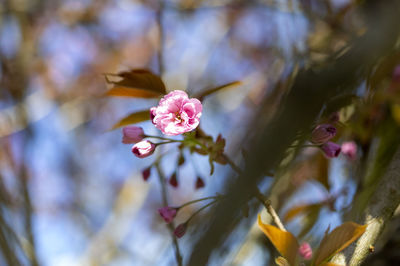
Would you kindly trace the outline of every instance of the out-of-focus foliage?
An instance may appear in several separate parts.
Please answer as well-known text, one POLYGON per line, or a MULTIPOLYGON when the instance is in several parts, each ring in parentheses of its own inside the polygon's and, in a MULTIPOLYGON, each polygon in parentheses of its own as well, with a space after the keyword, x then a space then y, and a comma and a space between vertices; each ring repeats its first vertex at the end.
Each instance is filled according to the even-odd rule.
MULTIPOLYGON (((354 41, 368 32, 374 9, 363 9, 371 1, 331 0, 242 1, 190 0, 141 1, 137 0, 2 0, 0 7, 0 265, 172 265, 175 260, 169 232, 156 210, 164 205, 156 168, 152 167, 148 182, 143 181, 141 172, 155 162, 160 164, 168 177, 176 175, 178 187, 166 186, 170 205, 178 206, 185 202, 222 191, 231 180, 224 151, 242 166, 249 157, 246 153, 251 138, 257 137, 266 121, 273 119, 299 74, 307 70, 318 72, 350 50, 354 41), (137 122, 150 136, 160 133, 149 121, 149 110, 163 94, 176 89, 185 90, 190 95, 203 99, 202 126, 206 150, 163 149, 159 154, 167 154, 160 163, 156 155, 142 160, 135 158, 128 147, 121 143, 122 133, 117 128, 137 122), (253 115, 258 112, 258 126, 253 125, 253 115), (205 182, 206 187, 197 186, 198 176, 205 182), (109 98, 104 95, 132 97, 109 98), (204 156, 211 150, 212 156, 204 156)), ((335 95, 322 108, 319 117, 306 132, 299 132, 294 146, 306 140, 316 124, 329 122, 332 113, 339 112, 338 132, 333 141, 340 143, 354 139, 358 148, 356 159, 352 160, 343 155, 328 161, 317 148, 288 149, 285 158, 272 173, 267 170, 260 187, 268 193, 281 217, 286 217, 287 228, 299 241, 320 242, 328 225, 335 227, 362 212, 400 143, 400 74, 396 67, 400 64, 399 45, 384 53, 370 54, 380 58, 371 66, 359 65, 360 81, 345 93, 335 95)), ((251 201, 235 208, 245 212, 238 225, 225 227, 230 236, 210 259, 210 264, 261 265, 268 260, 274 263, 276 252, 254 224, 257 205, 251 201)), ((204 236, 215 217, 213 212, 205 212, 192 221, 187 233, 179 242, 184 262, 188 262, 197 240, 204 236)), ((394 234, 386 234, 377 246, 372 260, 399 263, 398 254, 384 243, 400 246, 394 234)), ((190 205, 181 210, 176 223, 184 222, 198 207, 190 205)), ((312 104, 314 95, 303 94, 297 100, 312 104)), ((397 212, 389 229, 397 231, 399 221, 397 212)), ((290 117, 292 123, 297 123, 305 110, 297 110, 298 117, 290 117)), ((332 69, 331 76, 343 77, 341 69, 332 69)), ((318 89, 322 93, 329 84, 320 83, 318 89)), ((337 84, 346 84, 347 80, 337 80, 337 84)))

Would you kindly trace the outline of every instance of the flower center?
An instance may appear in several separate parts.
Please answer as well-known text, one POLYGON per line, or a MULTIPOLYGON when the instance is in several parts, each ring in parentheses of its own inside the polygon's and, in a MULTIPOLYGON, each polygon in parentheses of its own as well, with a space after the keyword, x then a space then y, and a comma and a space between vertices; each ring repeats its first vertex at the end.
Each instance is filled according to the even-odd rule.
POLYGON ((177 122, 182 122, 183 120, 179 111, 175 113, 175 118, 177 122))

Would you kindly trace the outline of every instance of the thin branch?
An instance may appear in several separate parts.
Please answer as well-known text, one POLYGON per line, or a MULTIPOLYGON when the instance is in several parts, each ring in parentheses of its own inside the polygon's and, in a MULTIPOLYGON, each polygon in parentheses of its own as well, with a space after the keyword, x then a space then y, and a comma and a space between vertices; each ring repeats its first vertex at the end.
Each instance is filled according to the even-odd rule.
POLYGON ((164 9, 165 5, 163 0, 159 0, 159 6, 156 15, 156 21, 158 26, 159 36, 159 42, 157 55, 158 59, 158 64, 160 77, 164 72, 165 68, 164 64, 163 55, 164 43, 165 37, 163 25, 163 17, 164 9))
POLYGON ((269 214, 271 215, 272 219, 279 229, 283 231, 287 231, 284 226, 275 210, 274 209, 271 204, 271 201, 264 196, 258 189, 255 197, 264 205, 264 206, 269 214))
MULTIPOLYGON (((165 176, 160 166, 158 160, 155 164, 155 167, 157 171, 161 187, 163 204, 165 206, 169 206, 166 185, 165 179, 166 180, 165 176)), ((167 225, 172 237, 173 243, 175 250, 175 255, 178 266, 182 266, 182 255, 181 255, 179 246, 178 241, 174 233, 174 225, 175 224, 171 223, 167 225)))
POLYGON ((388 169, 382 178, 374 193, 370 199, 365 212, 365 218, 363 223, 367 225, 366 231, 357 242, 356 244, 347 249, 344 253, 337 256, 333 259, 334 262, 354 266, 362 265, 362 263, 370 253, 370 247, 375 245, 378 238, 386 225, 392 217, 394 212, 400 203, 400 147, 394 156, 388 169))

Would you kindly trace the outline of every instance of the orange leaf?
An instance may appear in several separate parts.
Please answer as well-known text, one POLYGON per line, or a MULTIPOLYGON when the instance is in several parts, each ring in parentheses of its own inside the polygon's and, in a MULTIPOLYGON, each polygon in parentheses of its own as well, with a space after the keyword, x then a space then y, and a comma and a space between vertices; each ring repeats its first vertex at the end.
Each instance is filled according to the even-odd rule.
POLYGON ((240 85, 242 83, 239 81, 234 81, 214 88, 208 89, 193 96, 195 98, 200 98, 198 99, 204 98, 204 97, 214 93, 220 90, 228 87, 240 85))
POLYGON ((289 262, 284 258, 280 256, 280 257, 275 258, 275 263, 279 266, 290 266, 289 262))
POLYGON ((305 212, 307 213, 311 211, 316 208, 320 208, 323 206, 319 203, 315 203, 317 204, 307 204, 296 206, 289 210, 284 217, 284 220, 287 222, 291 220, 296 216, 303 212, 305 212))
POLYGON ((108 91, 106 93, 107 96, 113 96, 126 97, 145 98, 157 98, 161 95, 153 92, 140 89, 136 89, 123 87, 117 87, 117 86, 112 88, 108 91))
POLYGON ((320 244, 320 246, 315 255, 315 265, 319 265, 325 261, 326 261, 336 254, 344 249, 361 236, 365 231, 367 225, 361 225, 351 222, 346 222, 333 230, 330 234, 326 233, 320 244))
POLYGON ((320 265, 322 266, 343 266, 335 263, 333 263, 329 262, 325 262, 320 265))
POLYGON ((262 216, 258 215, 258 224, 260 228, 269 239, 282 256, 291 264, 289 265, 295 265, 297 255, 299 246, 297 239, 289 232, 283 231, 272 225, 265 224, 261 221, 261 217, 262 216))
POLYGON ((136 69, 129 71, 125 72, 121 72, 117 74, 106 74, 106 80, 107 82, 115 85, 116 86, 106 93, 106 95, 113 96, 135 97, 150 98, 155 98, 167 93, 166 92, 165 84, 164 84, 160 77, 147 70, 143 69, 136 69), (117 81, 113 81, 109 80, 108 76, 115 76, 123 79, 117 81))
POLYGON ((137 123, 151 119, 150 118, 150 111, 148 110, 142 110, 144 111, 140 111, 132 113, 120 120, 119 122, 114 125, 113 126, 111 130, 113 130, 117 128, 131 124, 137 123))

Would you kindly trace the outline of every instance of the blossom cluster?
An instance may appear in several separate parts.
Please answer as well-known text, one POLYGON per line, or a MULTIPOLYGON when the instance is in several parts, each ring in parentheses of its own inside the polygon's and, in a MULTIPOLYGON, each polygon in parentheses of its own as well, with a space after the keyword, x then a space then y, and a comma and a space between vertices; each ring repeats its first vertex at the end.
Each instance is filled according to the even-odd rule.
MULTIPOLYGON (((320 124, 315 127, 312 131, 310 141, 315 145, 319 146, 322 151, 326 157, 331 158, 338 157, 341 152, 345 155, 351 160, 353 160, 356 158, 357 148, 357 144, 353 141, 344 142, 342 145, 329 141, 336 136, 337 130, 333 125, 329 124, 320 124)), ((335 115, 336 119, 338 119, 338 115, 335 115)))

